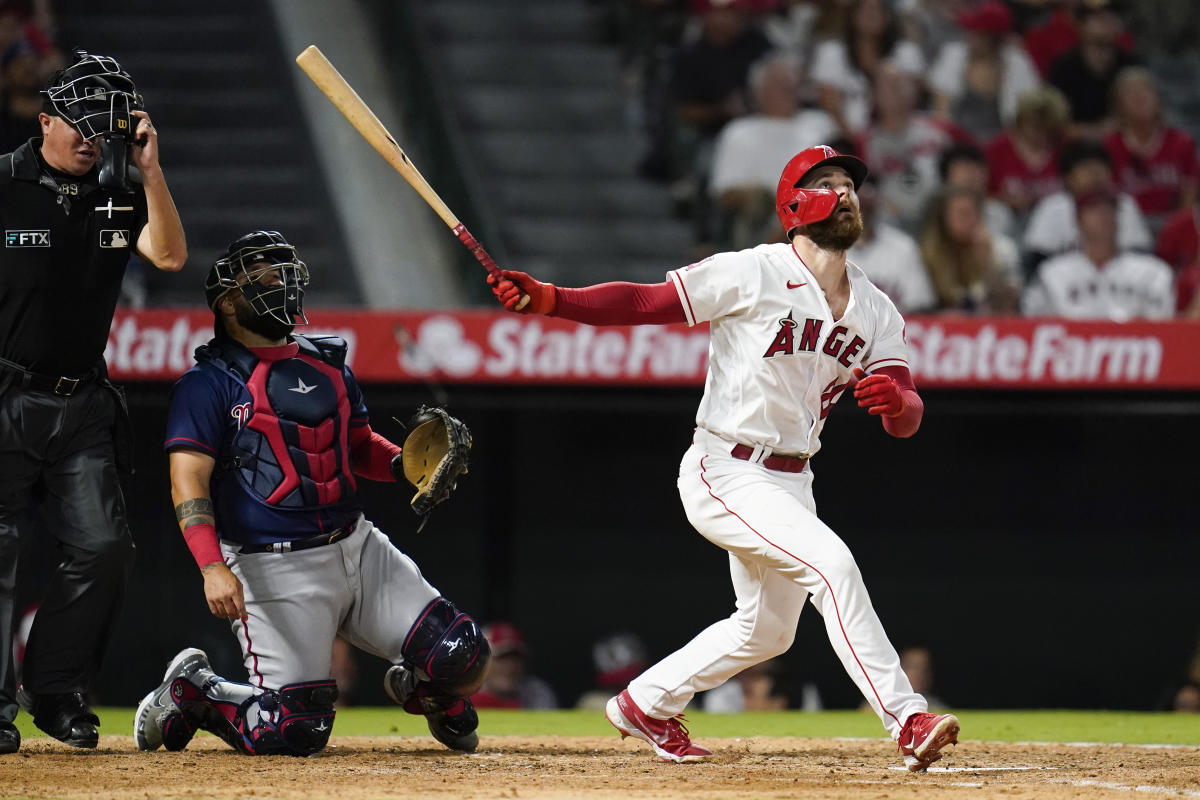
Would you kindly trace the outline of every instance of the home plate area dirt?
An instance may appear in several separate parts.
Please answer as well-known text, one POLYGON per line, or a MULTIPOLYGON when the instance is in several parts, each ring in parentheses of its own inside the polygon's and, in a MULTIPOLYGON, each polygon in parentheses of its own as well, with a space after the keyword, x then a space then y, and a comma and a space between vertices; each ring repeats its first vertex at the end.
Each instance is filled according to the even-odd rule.
POLYGON ((963 742, 923 776, 905 772, 893 746, 884 740, 826 740, 787 738, 705 739, 716 755, 707 763, 681 765, 660 763, 643 743, 611 737, 484 737, 475 755, 454 754, 421 737, 335 738, 323 753, 307 759, 238 756, 213 737, 200 736, 182 753, 136 753, 131 737, 103 736, 96 751, 74 750, 44 737, 26 741, 18 754, 0 757, 0 797, 9 798, 338 798, 361 800, 381 798, 637 798, 673 800, 677 798, 996 798, 1200 798, 1200 747, 1028 744, 963 742))

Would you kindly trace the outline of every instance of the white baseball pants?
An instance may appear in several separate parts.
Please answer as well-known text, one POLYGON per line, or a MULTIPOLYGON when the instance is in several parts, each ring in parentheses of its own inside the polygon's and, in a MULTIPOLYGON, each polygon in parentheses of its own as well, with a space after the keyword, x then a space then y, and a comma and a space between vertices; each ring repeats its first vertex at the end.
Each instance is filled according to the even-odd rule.
POLYGON ((909 714, 926 711, 927 703, 911 686, 873 608, 855 560, 842 540, 815 515, 811 468, 799 473, 783 473, 731 457, 731 443, 699 428, 682 461, 677 485, 689 520, 705 538, 728 551, 737 608, 731 616, 708 627, 686 645, 632 681, 628 689, 637 706, 654 718, 668 718, 683 712, 695 693, 717 687, 744 669, 786 652, 794 640, 798 618, 808 597, 823 616, 830 641, 845 669, 895 740, 909 714))

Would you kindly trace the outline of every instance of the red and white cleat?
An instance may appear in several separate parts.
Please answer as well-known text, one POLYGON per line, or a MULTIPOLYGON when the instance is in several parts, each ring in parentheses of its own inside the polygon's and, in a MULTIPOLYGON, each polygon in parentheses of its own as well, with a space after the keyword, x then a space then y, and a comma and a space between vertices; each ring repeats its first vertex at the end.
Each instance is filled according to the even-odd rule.
POLYGON ((931 713, 919 712, 911 715, 906 721, 898 739, 899 751, 904 757, 908 770, 914 772, 925 772, 928 767, 942 757, 941 749, 951 744, 957 744, 960 727, 959 722, 953 714, 936 715, 931 713))
POLYGON ((713 753, 691 743, 686 727, 681 723, 682 715, 670 719, 662 720, 649 717, 639 709, 626 690, 608 701, 606 708, 606 718, 621 734, 623 738, 630 736, 646 741, 663 760, 675 762, 694 762, 708 759, 713 753))

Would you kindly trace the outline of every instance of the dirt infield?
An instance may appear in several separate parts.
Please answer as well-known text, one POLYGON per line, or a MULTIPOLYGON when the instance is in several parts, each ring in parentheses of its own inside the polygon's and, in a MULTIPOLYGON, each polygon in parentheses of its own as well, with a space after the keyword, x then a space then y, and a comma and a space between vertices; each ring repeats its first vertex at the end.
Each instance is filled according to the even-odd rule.
POLYGON ((938 798, 965 797, 1014 799, 1200 797, 1200 748, 1108 745, 1054 745, 963 742, 924 776, 902 771, 893 746, 883 740, 829 740, 764 738, 703 740, 716 754, 709 763, 677 765, 658 762, 641 743, 609 737, 484 737, 477 754, 452 754, 424 737, 334 738, 326 752, 308 759, 250 758, 236 755, 211 736, 199 737, 182 753, 136 753, 131 737, 103 736, 96 751, 74 750, 42 737, 25 741, 19 754, 0 757, 0 798, 114 798, 120 800, 156 798, 439 798, 653 798, 657 799, 710 798, 938 798))

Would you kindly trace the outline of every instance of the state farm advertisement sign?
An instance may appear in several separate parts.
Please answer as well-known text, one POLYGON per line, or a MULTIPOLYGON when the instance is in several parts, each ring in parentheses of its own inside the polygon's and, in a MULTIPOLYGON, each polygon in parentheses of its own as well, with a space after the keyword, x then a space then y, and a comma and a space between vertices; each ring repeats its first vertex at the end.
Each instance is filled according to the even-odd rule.
MULTIPOLYGON (((702 385, 707 367, 708 328, 683 326, 591 327, 556 319, 483 311, 313 311, 306 333, 339 335, 350 342, 351 366, 363 382, 412 382, 585 385, 702 385)), ((909 318, 906 331, 912 369, 920 387, 1200 389, 1200 323, 1104 323, 1002 318, 918 316, 909 318)), ((193 364, 192 351, 212 336, 212 315, 205 310, 117 312, 105 354, 114 380, 173 380, 193 364)))

